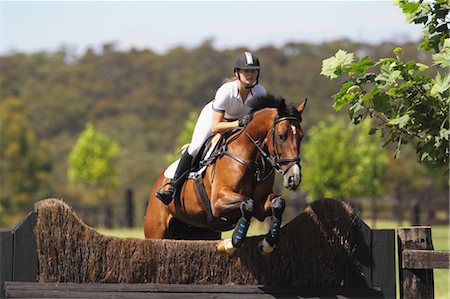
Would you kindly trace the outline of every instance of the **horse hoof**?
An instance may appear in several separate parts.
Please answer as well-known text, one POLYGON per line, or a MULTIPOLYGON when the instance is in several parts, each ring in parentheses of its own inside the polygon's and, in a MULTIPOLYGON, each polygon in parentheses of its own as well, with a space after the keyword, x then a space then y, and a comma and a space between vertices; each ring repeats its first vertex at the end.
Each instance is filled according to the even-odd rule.
POLYGON ((237 250, 235 249, 237 248, 233 247, 231 239, 226 239, 220 241, 217 247, 218 252, 222 254, 235 254, 233 253, 237 250))
POLYGON ((264 237, 261 242, 260 240, 259 247, 259 249, 261 253, 261 254, 265 255, 269 255, 273 253, 275 249, 275 247, 270 246, 270 245, 266 240, 264 237))

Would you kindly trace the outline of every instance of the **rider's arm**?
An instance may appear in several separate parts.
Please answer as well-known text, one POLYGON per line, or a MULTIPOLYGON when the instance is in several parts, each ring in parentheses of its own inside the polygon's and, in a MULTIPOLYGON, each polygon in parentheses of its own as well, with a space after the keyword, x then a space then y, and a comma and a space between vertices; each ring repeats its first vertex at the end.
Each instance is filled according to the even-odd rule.
POLYGON ((222 133, 226 131, 227 129, 234 128, 239 126, 239 122, 238 120, 230 122, 228 122, 224 121, 224 112, 214 111, 213 113, 212 128, 212 132, 215 133, 222 133))

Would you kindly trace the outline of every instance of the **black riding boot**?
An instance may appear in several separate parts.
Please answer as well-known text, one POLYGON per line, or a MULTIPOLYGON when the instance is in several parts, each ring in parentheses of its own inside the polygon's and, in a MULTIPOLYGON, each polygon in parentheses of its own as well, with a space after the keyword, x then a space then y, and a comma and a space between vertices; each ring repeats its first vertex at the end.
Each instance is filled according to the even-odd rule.
POLYGON ((174 177, 170 182, 170 185, 168 189, 163 191, 159 189, 154 195, 161 200, 164 204, 168 205, 171 201, 175 194, 179 192, 184 183, 185 180, 189 174, 189 169, 190 171, 191 164, 193 157, 189 154, 186 149, 181 158, 178 166, 175 172, 174 177))

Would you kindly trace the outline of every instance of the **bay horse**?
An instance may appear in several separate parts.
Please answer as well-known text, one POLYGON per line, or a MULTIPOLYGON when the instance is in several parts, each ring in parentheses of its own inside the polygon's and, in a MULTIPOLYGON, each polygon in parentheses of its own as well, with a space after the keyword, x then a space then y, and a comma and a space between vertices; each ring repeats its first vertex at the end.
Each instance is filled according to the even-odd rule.
POLYGON ((306 101, 298 106, 286 105, 285 100, 269 95, 257 99, 253 109, 253 118, 247 126, 229 134, 225 139, 222 149, 213 163, 209 164, 203 174, 203 178, 196 179, 187 179, 183 188, 167 206, 154 196, 155 192, 170 180, 161 173, 153 186, 146 211, 144 230, 146 238, 159 239, 164 238, 171 221, 180 221, 189 225, 219 232, 214 239, 220 239, 220 232, 234 229, 231 239, 222 240, 218 246, 219 252, 231 253, 243 244, 252 216, 261 221, 271 215, 270 231, 261 242, 259 248, 263 254, 270 254, 276 247, 285 205, 284 199, 273 193, 275 171, 282 173, 284 187, 295 191, 301 182, 300 148, 303 132, 300 125, 306 101))

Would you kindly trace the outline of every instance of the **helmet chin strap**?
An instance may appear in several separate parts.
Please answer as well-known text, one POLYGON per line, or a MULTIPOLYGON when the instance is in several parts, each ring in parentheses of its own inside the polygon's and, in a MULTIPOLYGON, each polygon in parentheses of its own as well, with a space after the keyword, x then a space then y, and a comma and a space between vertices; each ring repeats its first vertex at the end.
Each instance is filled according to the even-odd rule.
POLYGON ((259 83, 256 81, 254 82, 253 83, 249 85, 245 85, 246 90, 247 89, 250 89, 257 85, 259 83))
MULTIPOLYGON (((246 89, 250 89, 252 88, 258 84, 258 77, 257 80, 252 83, 248 85, 246 84, 242 84, 244 85, 246 89)), ((240 76, 238 72, 236 72, 237 77, 240 82, 242 83, 241 78, 240 80, 240 76)))

